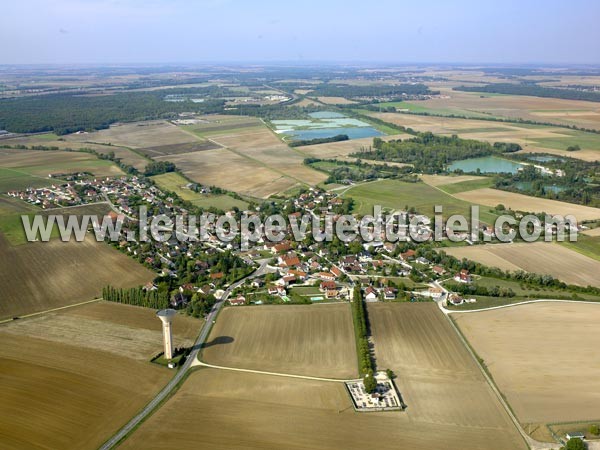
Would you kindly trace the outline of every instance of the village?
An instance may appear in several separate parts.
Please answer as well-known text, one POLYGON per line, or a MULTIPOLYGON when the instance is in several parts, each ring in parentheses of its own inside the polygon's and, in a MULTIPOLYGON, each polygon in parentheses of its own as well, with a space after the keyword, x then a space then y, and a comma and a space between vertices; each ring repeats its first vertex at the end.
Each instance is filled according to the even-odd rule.
MULTIPOLYGON (((144 204, 151 214, 179 214, 186 216, 195 212, 173 194, 165 193, 142 176, 91 178, 83 174, 71 174, 67 183, 54 182, 48 187, 7 192, 9 196, 20 199, 47 210, 68 206, 81 206, 101 203, 110 207, 109 217, 115 219, 120 215, 125 217, 119 241, 112 244, 157 273, 157 279, 143 287, 144 291, 155 291, 167 284, 172 308, 185 308, 193 298, 218 296, 221 291, 260 265, 265 266, 265 274, 239 286, 227 302, 233 306, 281 303, 308 303, 349 301, 355 285, 361 284, 366 302, 389 301, 436 301, 455 306, 476 301, 448 291, 441 285, 445 279, 470 284, 472 276, 465 270, 453 273, 419 255, 415 249, 381 239, 363 243, 356 240, 350 243, 310 241, 294 242, 289 226, 286 237, 282 242, 270 242, 260 239, 249 248, 241 250, 238 242, 223 242, 217 238, 213 224, 200 240, 182 241, 174 237, 164 242, 153 240, 143 242, 125 237, 139 234, 138 207, 144 204), (218 262, 224 259, 234 262, 224 265, 218 262)), ((307 213, 320 218, 331 215, 334 223, 348 208, 345 200, 333 193, 310 188, 296 198, 281 202, 275 207, 297 218, 307 213)), ((406 222, 419 225, 400 225, 398 235, 404 239, 408 233, 431 233, 430 217, 404 211, 393 212, 406 222)), ((260 215, 268 211, 258 206, 253 210, 243 212, 248 215, 260 215)), ((242 211, 230 210, 225 215, 239 218, 242 211)))

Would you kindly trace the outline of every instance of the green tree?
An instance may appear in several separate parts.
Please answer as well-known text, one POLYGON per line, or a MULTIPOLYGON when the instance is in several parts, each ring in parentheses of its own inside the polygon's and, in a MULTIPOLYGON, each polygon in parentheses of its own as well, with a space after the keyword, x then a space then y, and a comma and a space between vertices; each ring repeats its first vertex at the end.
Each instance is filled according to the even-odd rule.
POLYGON ((586 450, 587 446, 585 444, 581 439, 577 438, 571 438, 563 448, 562 446, 562 450, 586 450))
POLYGON ((374 376, 373 370, 369 370, 365 376, 363 380, 366 392, 371 393, 375 392, 377 386, 377 382, 374 376))
POLYGON ((591 424, 589 428, 589 432, 594 435, 600 435, 600 429, 599 425, 595 424, 591 424))

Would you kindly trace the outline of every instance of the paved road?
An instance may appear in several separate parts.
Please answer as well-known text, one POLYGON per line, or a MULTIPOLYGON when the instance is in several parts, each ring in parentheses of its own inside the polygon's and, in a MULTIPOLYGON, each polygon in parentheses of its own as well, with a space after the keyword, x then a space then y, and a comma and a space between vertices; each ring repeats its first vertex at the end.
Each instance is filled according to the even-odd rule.
POLYGON ((233 290, 243 283, 246 279, 260 276, 266 271, 267 262, 263 261, 257 270, 247 277, 231 285, 223 294, 213 307, 210 313, 209 313, 191 352, 184 364, 166 386, 133 418, 113 436, 100 447, 100 450, 108 450, 114 447, 123 439, 138 425, 151 414, 158 405, 169 396, 183 378, 196 359, 201 346, 207 338, 213 323, 218 313, 233 290))

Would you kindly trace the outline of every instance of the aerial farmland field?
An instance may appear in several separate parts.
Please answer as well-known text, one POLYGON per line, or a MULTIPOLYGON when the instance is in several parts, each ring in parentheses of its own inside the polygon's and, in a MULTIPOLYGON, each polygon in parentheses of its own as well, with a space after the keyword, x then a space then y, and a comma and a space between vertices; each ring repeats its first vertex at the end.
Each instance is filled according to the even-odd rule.
POLYGON ((466 111, 489 115, 496 117, 519 118, 541 122, 547 122, 570 125, 574 124, 586 128, 600 129, 600 106, 595 102, 562 99, 556 98, 545 98, 517 95, 492 95, 484 93, 455 91, 445 87, 439 89, 449 97, 436 98, 415 103, 427 110, 435 111, 441 109, 461 115, 466 111))
POLYGON ((123 173, 115 164, 110 161, 98 159, 95 155, 81 152, 24 150, 0 149, 0 192, 4 193, 10 190, 24 189, 31 186, 38 187, 51 185, 53 181, 48 175, 55 174, 61 174, 77 172, 89 172, 98 176, 117 176, 123 173))
POLYGON ((526 448, 518 436, 502 418, 489 423, 489 427, 470 426, 458 427, 453 419, 437 422, 413 420, 407 412, 395 412, 359 414, 354 412, 348 395, 342 383, 289 378, 202 368, 191 374, 178 393, 123 443, 122 448, 170 449, 174 446, 180 449, 257 449, 336 450, 341 448, 355 450, 367 448, 373 445, 373 436, 377 436, 376 445, 378 449, 418 448, 426 450, 475 450, 485 448, 492 441, 496 450, 512 450, 526 448), (172 432, 168 435, 162 432, 163 426, 172 432), (228 433, 215 433, 211 431, 225 429, 228 433))
POLYGON ((209 134, 200 127, 194 128, 194 132, 209 136, 210 142, 222 147, 218 149, 176 154, 155 158, 174 162, 189 179, 207 185, 213 185, 254 197, 263 198, 286 191, 299 184, 315 185, 326 179, 326 175, 303 164, 304 156, 280 141, 276 135, 260 122, 253 121, 253 126, 249 128, 244 120, 243 127, 238 127, 241 119, 234 116, 228 118, 221 124, 213 126, 209 134), (219 133, 213 134, 216 126, 219 133))
POLYGON ((412 128, 418 131, 429 131, 436 134, 447 135, 456 134, 463 138, 480 140, 492 143, 497 142, 511 142, 520 144, 526 152, 541 152, 572 157, 588 161, 594 161, 598 159, 600 150, 600 135, 560 127, 511 123, 499 123, 482 120, 395 113, 365 112, 371 116, 398 125, 412 128), (566 148, 576 144, 580 145, 581 150, 577 152, 566 152, 566 148))
POLYGON ((600 279, 598 275, 600 271, 600 262, 557 243, 537 242, 529 243, 500 244, 445 248, 445 252, 460 259, 465 258, 478 262, 491 267, 498 267, 504 270, 521 270, 541 274, 548 274, 567 283, 585 286, 590 285, 600 287, 600 279))
POLYGON ((597 324, 600 319, 600 305, 595 304, 551 302, 521 305, 496 310, 452 315, 456 322, 477 353, 481 357, 521 422, 528 425, 525 429, 536 429, 536 425, 554 422, 568 422, 596 420, 600 417, 600 367, 594 358, 600 333, 597 324))
POLYGON ((89 238, 82 242, 63 242, 55 238, 49 242, 38 242, 12 246, 0 235, 0 288, 3 300, 0 304, 0 318, 12 317, 81 302, 99 297, 103 287, 110 284, 119 287, 130 287, 142 285, 154 278, 155 274, 136 261, 102 242, 89 238), (83 278, 86 282, 80 283, 83 278))
POLYGON ((487 383, 475 361, 464 346, 446 318, 433 302, 421 303, 402 303, 372 304, 368 305, 368 314, 375 351, 376 364, 379 369, 392 369, 397 375, 396 383, 407 406, 406 413, 413 422, 434 425, 451 424, 459 430, 465 429, 478 430, 482 437, 493 430, 494 448, 524 448, 524 444, 514 425, 487 383))
POLYGON ((207 345, 202 354, 203 361, 212 364, 231 367, 322 377, 349 378, 357 376, 357 367, 354 332, 349 304, 323 305, 298 305, 227 308, 221 314, 207 341, 207 345), (219 343, 219 340, 230 340, 231 342, 219 343))
POLYGON ((191 134, 187 133, 176 126, 166 121, 157 120, 151 121, 135 122, 123 124, 116 124, 107 129, 83 134, 73 134, 68 136, 69 142, 84 142, 109 143, 114 145, 138 149, 163 145, 191 143, 199 140, 191 134))
POLYGON ((241 209, 247 209, 248 203, 234 198, 228 195, 222 194, 218 195, 210 194, 201 194, 187 188, 186 185, 190 183, 179 174, 174 172, 153 176, 152 178, 160 188, 176 193, 181 199, 189 201, 196 206, 208 208, 212 206, 223 210, 227 210, 236 206, 241 209))
MULTIPOLYGON (((443 217, 447 218, 453 214, 461 214, 469 219, 471 203, 452 197, 441 190, 424 183, 411 183, 394 180, 380 180, 372 182, 359 184, 339 192, 345 197, 352 197, 356 203, 356 210, 362 214, 373 214, 373 205, 380 205, 385 208, 401 210, 407 206, 416 208, 418 212, 433 217, 434 206, 443 205, 443 217)), ((480 220, 489 223, 493 223, 497 216, 489 212, 489 208, 480 207, 480 220)))
POLYGON ((517 211, 532 212, 565 215, 573 215, 578 221, 600 219, 600 208, 595 208, 582 205, 553 200, 529 196, 517 193, 503 191, 491 188, 483 188, 465 192, 457 193, 454 196, 466 202, 477 202, 481 204, 493 207, 500 204, 517 211))
MULTIPOLYGON (((0 325, 0 336, 3 344, 0 350, 0 378, 3 388, 0 393, 0 400, 3 406, 0 415, 0 429, 3 445, 12 448, 66 448, 95 449, 145 404, 169 379, 169 370, 150 363, 148 358, 161 349, 160 323, 152 310, 110 303, 84 305, 30 319, 24 319, 0 325)), ((174 328, 175 341, 181 344, 192 341, 201 322, 188 317, 177 317, 174 328)))

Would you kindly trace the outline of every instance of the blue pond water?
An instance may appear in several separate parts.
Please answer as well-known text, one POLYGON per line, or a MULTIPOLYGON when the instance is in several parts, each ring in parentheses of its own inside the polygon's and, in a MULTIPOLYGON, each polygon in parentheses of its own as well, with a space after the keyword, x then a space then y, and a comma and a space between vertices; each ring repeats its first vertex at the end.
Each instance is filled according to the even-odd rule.
POLYGON ((346 117, 344 114, 336 112, 326 111, 316 111, 318 112, 309 113, 308 115, 313 118, 318 119, 338 118, 342 118, 346 117))
POLYGON ((291 136, 296 140, 307 140, 321 138, 328 138, 343 134, 348 135, 349 139, 354 139, 380 136, 384 134, 372 127, 350 127, 348 128, 331 128, 321 129, 297 130, 289 131, 287 134, 291 136))
POLYGON ((478 168, 481 173, 508 173, 515 174, 521 166, 521 164, 493 156, 485 156, 487 157, 472 158, 453 162, 453 163, 449 165, 448 170, 453 171, 459 169, 465 172, 476 172, 478 168))

